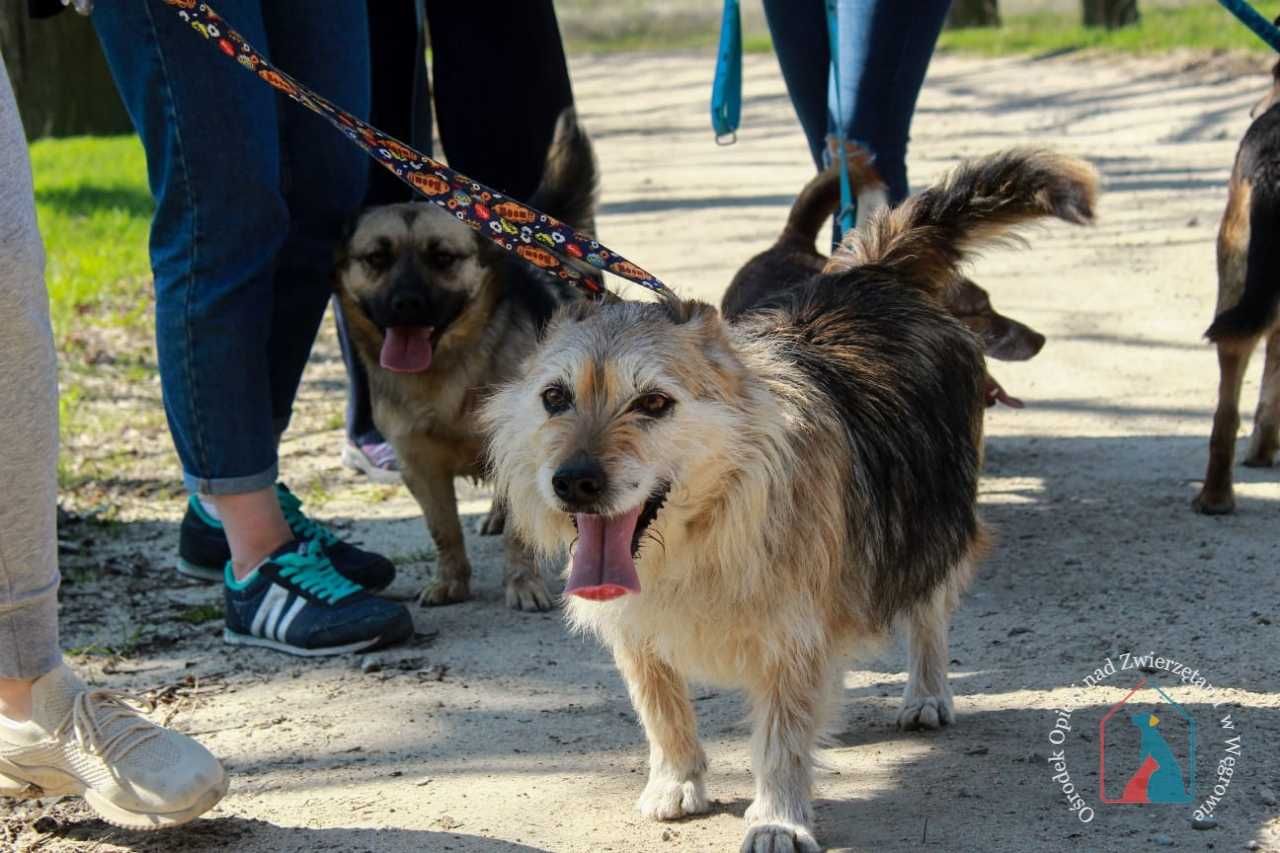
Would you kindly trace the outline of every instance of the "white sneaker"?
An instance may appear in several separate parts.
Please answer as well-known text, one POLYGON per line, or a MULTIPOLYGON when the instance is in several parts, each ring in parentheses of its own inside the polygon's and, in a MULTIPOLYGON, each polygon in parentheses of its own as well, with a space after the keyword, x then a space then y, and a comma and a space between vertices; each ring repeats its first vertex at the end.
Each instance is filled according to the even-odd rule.
POLYGON ((32 720, 20 724, 0 717, 0 796, 27 798, 82 795, 93 810, 110 824, 129 829, 147 830, 179 825, 200 816, 218 802, 227 790, 228 781, 220 763, 204 747, 186 735, 153 724, 141 716, 117 691, 90 688, 64 664, 34 682, 32 690, 32 720))

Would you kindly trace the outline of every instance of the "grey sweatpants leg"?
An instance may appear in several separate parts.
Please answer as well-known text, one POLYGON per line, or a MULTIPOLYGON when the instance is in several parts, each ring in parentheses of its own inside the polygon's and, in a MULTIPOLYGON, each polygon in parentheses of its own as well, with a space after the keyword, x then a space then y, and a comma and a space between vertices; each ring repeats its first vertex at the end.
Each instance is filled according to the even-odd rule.
POLYGON ((7 74, 0 61, 0 678, 38 678, 60 663, 57 625, 56 476, 57 436, 57 392, 55 357, 44 278, 44 252, 36 222, 31 174, 25 138, 7 74))

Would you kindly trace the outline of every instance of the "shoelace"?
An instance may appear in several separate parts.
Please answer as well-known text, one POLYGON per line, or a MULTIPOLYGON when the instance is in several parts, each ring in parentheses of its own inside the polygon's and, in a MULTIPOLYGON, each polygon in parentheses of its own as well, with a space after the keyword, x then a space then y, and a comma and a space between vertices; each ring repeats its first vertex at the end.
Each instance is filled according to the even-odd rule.
POLYGON ((99 756, 108 764, 116 762, 143 743, 159 735, 161 730, 139 715, 155 707, 149 702, 131 694, 109 689, 89 689, 76 696, 69 717, 55 732, 55 737, 60 737, 71 730, 80 749, 89 754, 99 756), (106 734, 117 722, 112 733, 106 734))
POLYGON ((280 576, 290 581, 306 592, 332 605, 362 589, 338 573, 325 553, 320 542, 312 539, 298 552, 281 555, 273 560, 280 568, 280 576))
POLYGON ((341 541, 339 537, 322 524, 309 518, 301 511, 302 501, 289 491, 277 487, 278 498, 286 523, 298 539, 317 542, 324 546, 331 546, 341 541))

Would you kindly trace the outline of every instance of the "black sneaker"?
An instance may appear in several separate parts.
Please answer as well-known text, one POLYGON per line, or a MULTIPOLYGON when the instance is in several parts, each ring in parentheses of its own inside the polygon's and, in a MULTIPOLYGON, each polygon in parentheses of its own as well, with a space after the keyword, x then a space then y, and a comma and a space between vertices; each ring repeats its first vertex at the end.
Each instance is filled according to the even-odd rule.
MULTIPOLYGON (((307 517, 301 510, 302 502, 284 485, 276 484, 276 492, 286 522, 297 539, 318 542, 340 575, 369 591, 378 591, 390 585, 396 575, 394 565, 381 555, 358 548, 342 540, 325 526, 307 517)), ((225 567, 231 557, 222 524, 207 513, 197 497, 192 494, 180 527, 177 571, 184 576, 212 582, 223 581, 225 567)))
POLYGON ((413 634, 413 621, 406 607, 373 596, 337 572, 324 547, 316 540, 291 542, 279 549, 243 581, 236 581, 228 561, 224 576, 226 626, 223 640, 229 644, 257 646, 302 656, 335 655, 366 651, 406 640, 413 634))

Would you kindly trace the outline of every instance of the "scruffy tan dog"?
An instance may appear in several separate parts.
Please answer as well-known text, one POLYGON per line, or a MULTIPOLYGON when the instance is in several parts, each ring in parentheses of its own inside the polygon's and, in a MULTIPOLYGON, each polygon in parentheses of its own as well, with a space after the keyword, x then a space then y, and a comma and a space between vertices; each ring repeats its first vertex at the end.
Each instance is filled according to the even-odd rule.
POLYGON ((1013 152, 962 166, 948 181, 869 221, 830 262, 829 271, 791 289, 791 298, 727 325, 711 305, 669 298, 657 303, 585 304, 562 310, 516 381, 501 388, 483 408, 498 489, 508 499, 509 519, 530 542, 552 554, 574 544, 566 589, 570 623, 599 636, 612 650, 650 741, 650 776, 638 807, 661 821, 707 810, 704 756, 685 682, 691 678, 745 689, 752 703, 755 792, 744 851, 817 851, 810 800, 812 753, 834 713, 844 663, 902 622, 908 635, 909 675, 898 720, 904 728, 937 727, 954 719, 946 673, 948 620, 985 538, 975 510, 984 408, 984 362, 978 341, 944 307, 943 293, 967 251, 1030 219, 1050 215, 1081 222, 1090 218, 1097 179, 1086 163, 1043 152, 1013 152))

